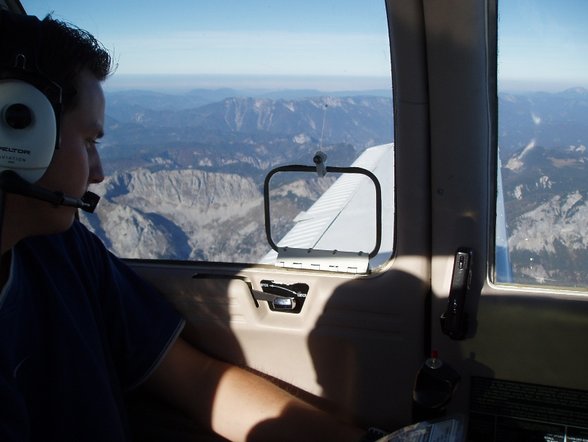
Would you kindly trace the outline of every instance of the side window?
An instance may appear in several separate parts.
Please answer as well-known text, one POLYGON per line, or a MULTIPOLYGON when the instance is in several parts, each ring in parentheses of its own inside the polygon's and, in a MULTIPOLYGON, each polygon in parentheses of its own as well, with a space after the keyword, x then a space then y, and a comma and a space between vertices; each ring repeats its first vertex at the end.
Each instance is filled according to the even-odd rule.
POLYGON ((497 230, 497 281, 568 287, 588 287, 588 106, 588 58, 585 53, 588 42, 588 3, 567 0, 555 2, 499 2, 498 29, 498 118, 499 180, 497 230))
MULTIPOLYGON (((93 11, 77 11, 79 18, 56 9, 54 13, 90 29, 108 47, 113 47, 119 70, 104 84, 107 98, 107 128, 100 150, 107 179, 93 190, 103 196, 96 214, 83 216, 83 221, 103 239, 109 248, 120 257, 253 263, 273 261, 264 225, 263 182, 268 171, 283 164, 312 165, 317 150, 327 154, 327 166, 359 165, 374 171, 381 163, 384 205, 382 245, 376 267, 392 254, 392 166, 393 129, 391 67, 385 2, 381 0, 352 0, 342 6, 336 1, 294 3, 282 0, 273 2, 222 1, 185 3, 175 9, 171 1, 162 12, 156 8, 117 9, 116 18, 95 12, 91 20, 81 18, 93 11)), ((308 177, 288 176, 274 182, 272 190, 272 220, 277 242, 287 234, 341 175, 327 175, 325 180, 317 180, 316 175, 308 177)), ((373 249, 373 221, 369 221, 369 235, 359 250, 373 249)), ((364 210, 373 218, 374 202, 364 210)), ((47 11, 28 11, 42 15, 47 11)))

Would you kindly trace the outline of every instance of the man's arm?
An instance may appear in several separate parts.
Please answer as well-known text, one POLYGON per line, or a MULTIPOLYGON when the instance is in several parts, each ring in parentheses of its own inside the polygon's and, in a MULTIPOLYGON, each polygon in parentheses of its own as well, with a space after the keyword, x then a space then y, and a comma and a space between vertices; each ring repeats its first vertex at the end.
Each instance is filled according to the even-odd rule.
POLYGON ((356 442, 360 440, 364 433, 361 429, 338 421, 335 417, 304 402, 266 380, 250 372, 212 358, 202 353, 179 337, 169 350, 160 365, 147 382, 146 387, 195 419, 202 425, 233 441, 277 441, 345 441, 356 442))

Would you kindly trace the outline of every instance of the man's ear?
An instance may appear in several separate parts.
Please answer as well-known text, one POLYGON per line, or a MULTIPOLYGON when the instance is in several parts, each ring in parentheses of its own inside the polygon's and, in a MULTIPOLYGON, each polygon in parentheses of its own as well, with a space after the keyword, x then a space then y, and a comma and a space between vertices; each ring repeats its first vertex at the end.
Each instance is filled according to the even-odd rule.
POLYGON ((53 108, 47 97, 31 84, 15 79, 1 79, 0 85, 0 171, 13 170, 29 182, 35 182, 41 177, 49 165, 56 147, 57 129, 53 108))

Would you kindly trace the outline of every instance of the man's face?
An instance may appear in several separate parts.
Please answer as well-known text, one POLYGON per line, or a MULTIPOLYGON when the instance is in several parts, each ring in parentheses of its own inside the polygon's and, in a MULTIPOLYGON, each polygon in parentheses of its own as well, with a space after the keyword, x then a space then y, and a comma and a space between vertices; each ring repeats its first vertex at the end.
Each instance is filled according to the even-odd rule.
MULTIPOLYGON (((38 184, 51 190, 63 192, 65 195, 80 198, 86 191, 89 184, 101 182, 104 178, 100 159, 97 150, 97 142, 103 135, 105 100, 101 84, 89 71, 82 71, 78 79, 77 88, 78 93, 76 106, 63 114, 61 121, 61 130, 60 147, 55 152, 50 165, 38 184)), ((67 229, 73 221, 75 209, 67 207, 54 207, 45 202, 39 217, 49 223, 51 230, 58 231, 67 229)))

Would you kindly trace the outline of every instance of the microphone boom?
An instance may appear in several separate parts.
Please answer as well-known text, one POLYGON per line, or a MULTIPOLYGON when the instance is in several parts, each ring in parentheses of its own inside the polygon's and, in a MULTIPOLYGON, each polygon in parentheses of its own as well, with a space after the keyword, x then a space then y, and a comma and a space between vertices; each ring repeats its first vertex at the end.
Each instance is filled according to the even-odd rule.
POLYGON ((63 192, 59 192, 51 191, 33 183, 30 183, 21 177, 15 172, 11 170, 5 170, 0 175, 0 189, 6 192, 17 194, 48 202, 56 206, 66 206, 78 208, 91 213, 94 211, 100 198, 99 196, 91 192, 86 192, 81 199, 65 195, 63 192))

